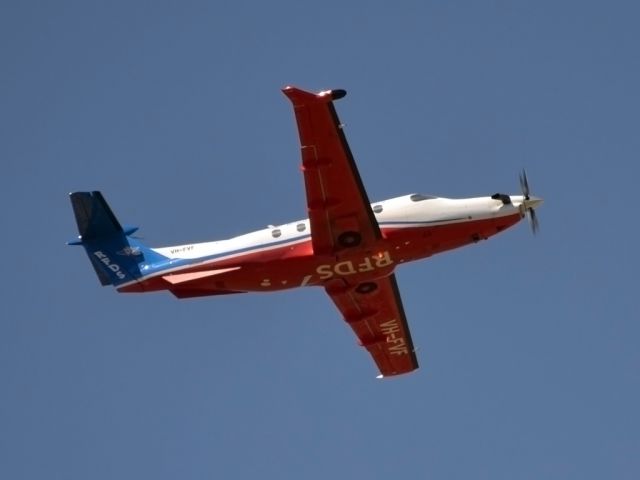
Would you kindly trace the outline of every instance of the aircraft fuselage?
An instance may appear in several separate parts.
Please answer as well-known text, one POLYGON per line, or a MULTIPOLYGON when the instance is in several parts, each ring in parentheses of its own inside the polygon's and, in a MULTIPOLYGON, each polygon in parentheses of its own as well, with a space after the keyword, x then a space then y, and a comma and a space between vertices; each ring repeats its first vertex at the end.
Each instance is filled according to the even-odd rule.
POLYGON ((343 250, 339 255, 315 255, 312 247, 309 223, 306 219, 260 230, 225 240, 152 249, 171 260, 143 268, 144 277, 118 287, 121 292, 138 292, 168 289, 178 296, 199 296, 246 292, 263 292, 324 284, 334 278, 346 277, 355 282, 360 283, 389 275, 399 265, 427 257, 486 239, 517 223, 522 217, 522 196, 511 196, 512 202, 508 204, 488 196, 464 199, 451 199, 413 194, 371 204, 384 237, 377 244, 364 248, 355 247, 343 250))

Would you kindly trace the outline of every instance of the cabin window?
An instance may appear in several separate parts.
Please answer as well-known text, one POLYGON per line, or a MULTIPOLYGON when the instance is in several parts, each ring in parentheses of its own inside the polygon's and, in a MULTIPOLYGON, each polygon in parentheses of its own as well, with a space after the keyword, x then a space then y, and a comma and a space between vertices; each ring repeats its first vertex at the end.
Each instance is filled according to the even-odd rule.
POLYGON ((377 214, 382 212, 383 210, 383 206, 381 205, 374 205, 372 211, 377 214))
POLYGON ((303 223, 298 223, 300 224, 297 224, 296 228, 298 232, 301 232, 305 231, 306 227, 307 226, 303 223))
POLYGON ((418 194, 414 194, 410 196, 410 200, 414 202, 417 202, 432 199, 436 199, 437 197, 429 195, 418 194))
POLYGON ((279 229, 275 229, 271 231, 273 238, 277 238, 281 236, 281 230, 279 229))

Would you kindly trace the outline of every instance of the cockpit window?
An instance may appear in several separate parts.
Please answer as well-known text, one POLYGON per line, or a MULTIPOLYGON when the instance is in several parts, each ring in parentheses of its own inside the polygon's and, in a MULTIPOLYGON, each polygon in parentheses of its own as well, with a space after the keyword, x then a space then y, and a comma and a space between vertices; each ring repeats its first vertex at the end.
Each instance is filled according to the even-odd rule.
POLYGON ((413 194, 409 197, 411 201, 416 202, 438 198, 439 197, 429 195, 417 194, 413 194))

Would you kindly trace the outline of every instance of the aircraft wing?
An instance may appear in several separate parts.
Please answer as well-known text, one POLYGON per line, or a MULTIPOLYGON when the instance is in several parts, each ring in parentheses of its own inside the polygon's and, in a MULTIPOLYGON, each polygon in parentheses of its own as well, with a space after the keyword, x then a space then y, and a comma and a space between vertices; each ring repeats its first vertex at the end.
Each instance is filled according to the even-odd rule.
MULTIPOLYGON (((293 104, 301 145, 302 162, 313 248, 315 255, 334 255, 352 247, 374 246, 382 236, 333 103, 347 93, 343 90, 326 91, 316 94, 287 86, 283 91, 293 104)), ((360 343, 369 351, 383 376, 399 375, 417 369, 418 365, 394 274, 383 278, 360 284, 352 283, 345 277, 332 279, 325 283, 325 289, 359 339, 360 343)))
POLYGON ((343 90, 333 90, 317 94, 301 90, 294 87, 286 87, 283 91, 293 104, 301 145, 302 163, 312 237, 313 250, 316 255, 333 254, 346 248, 371 244, 382 237, 379 227, 373 213, 364 187, 332 101, 342 97, 347 93, 343 90))
POLYGON ((359 339, 360 344, 367 349, 372 356, 383 377, 404 374, 417 369, 418 365, 411 337, 394 274, 360 286, 350 285, 345 278, 337 278, 326 284, 325 289, 359 339), (373 291, 357 293, 363 285, 367 285, 373 291))

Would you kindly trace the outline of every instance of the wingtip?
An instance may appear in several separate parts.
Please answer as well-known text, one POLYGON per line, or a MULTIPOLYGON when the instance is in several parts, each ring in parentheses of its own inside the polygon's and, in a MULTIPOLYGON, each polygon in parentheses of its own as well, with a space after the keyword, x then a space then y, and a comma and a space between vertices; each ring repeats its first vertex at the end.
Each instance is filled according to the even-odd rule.
POLYGON ((66 245, 71 246, 76 246, 83 245, 83 243, 82 236, 78 235, 77 238, 78 239, 71 240, 66 242, 66 245))
POLYGON ((348 92, 344 89, 335 89, 330 91, 331 93, 332 100, 338 100, 345 97, 347 93, 348 92))
POLYGON ((345 89, 332 89, 321 91, 316 93, 304 90, 291 85, 287 85, 280 90, 288 97, 292 99, 297 98, 317 99, 328 98, 333 101, 345 97, 347 93, 345 89))

